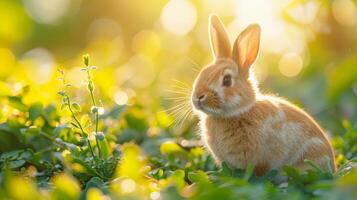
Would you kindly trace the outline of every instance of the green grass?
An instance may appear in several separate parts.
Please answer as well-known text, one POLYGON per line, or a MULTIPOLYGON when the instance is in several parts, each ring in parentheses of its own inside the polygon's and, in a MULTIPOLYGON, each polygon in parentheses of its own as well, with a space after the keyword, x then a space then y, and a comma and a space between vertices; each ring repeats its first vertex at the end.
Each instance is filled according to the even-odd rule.
POLYGON ((0 199, 99 199, 104 196, 114 199, 201 199, 206 200, 227 199, 354 199, 357 195, 357 130, 347 121, 343 121, 344 133, 333 136, 332 140, 336 150, 339 167, 335 174, 321 170, 308 161, 314 167, 307 171, 301 171, 286 165, 282 171, 271 171, 261 178, 254 175, 252 165, 245 170, 233 169, 224 163, 221 167, 217 167, 208 152, 201 147, 194 136, 195 131, 189 130, 184 143, 180 137, 175 136, 174 129, 165 122, 165 116, 157 115, 154 124, 155 129, 149 129, 149 124, 154 123, 145 117, 144 109, 141 105, 121 106, 112 106, 103 114, 99 114, 99 101, 94 84, 92 73, 95 68, 90 66, 89 56, 85 56, 83 72, 87 75, 87 102, 80 104, 72 99, 71 85, 66 84, 64 71, 59 70, 59 76, 63 86, 58 95, 62 102, 61 106, 45 105, 39 103, 25 104, 23 100, 26 96, 27 87, 23 87, 21 92, 14 96, 4 96, 9 111, 5 122, 0 125, 0 168, 0 199), (288 177, 288 184, 278 184, 277 180, 283 176, 288 177))

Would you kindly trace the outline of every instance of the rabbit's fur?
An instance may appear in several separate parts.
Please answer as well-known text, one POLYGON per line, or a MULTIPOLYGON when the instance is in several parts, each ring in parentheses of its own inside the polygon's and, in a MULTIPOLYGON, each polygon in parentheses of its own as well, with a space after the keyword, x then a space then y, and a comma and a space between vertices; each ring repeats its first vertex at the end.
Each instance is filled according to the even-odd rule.
POLYGON ((212 52, 215 58, 213 63, 202 69, 194 83, 192 95, 192 102, 194 110, 199 114, 202 137, 208 149, 218 163, 226 162, 234 167, 244 169, 249 164, 255 165, 255 174, 262 175, 270 169, 279 169, 285 165, 292 165, 304 169, 308 167, 305 163, 305 159, 311 160, 324 169, 335 171, 334 152, 326 135, 317 123, 307 113, 283 99, 277 97, 262 95, 251 80, 250 69, 258 54, 260 38, 260 27, 256 25, 250 25, 237 38, 232 47, 227 34, 221 21, 217 16, 211 14, 209 22, 209 32, 212 52))

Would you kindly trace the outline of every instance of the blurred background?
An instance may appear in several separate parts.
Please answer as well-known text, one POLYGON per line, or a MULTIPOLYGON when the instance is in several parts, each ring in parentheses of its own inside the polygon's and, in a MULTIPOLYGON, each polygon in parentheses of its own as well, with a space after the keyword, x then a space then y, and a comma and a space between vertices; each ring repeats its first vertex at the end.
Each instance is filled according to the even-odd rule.
MULTIPOLYGON (((284 96, 309 112, 332 134, 342 131, 341 121, 347 119, 356 123, 357 117, 357 1, 347 0, 276 0, 272 1, 260 0, 169 0, 131 0, 107 0, 103 1, 89 0, 0 0, 0 96, 14 95, 26 86, 28 91, 23 101, 28 104, 39 101, 46 105, 54 103, 59 106, 61 100, 57 93, 60 89, 57 68, 64 68, 67 81, 72 84, 75 98, 79 102, 83 101, 85 73, 81 72, 83 54, 91 54, 91 64, 99 67, 95 73, 96 93, 101 97, 103 105, 136 105, 143 111, 141 117, 147 118, 150 127, 169 125, 174 117, 164 110, 176 105, 168 98, 186 94, 200 68, 211 61, 207 28, 208 17, 211 12, 218 14, 226 26, 232 41, 249 23, 259 23, 262 27, 261 50, 259 57, 253 68, 260 83, 261 91, 284 96), (168 91, 173 89, 177 94, 168 91)), ((0 117, 3 122, 10 111, 2 98, 0 117)), ((153 134, 155 129, 149 129, 153 134)))

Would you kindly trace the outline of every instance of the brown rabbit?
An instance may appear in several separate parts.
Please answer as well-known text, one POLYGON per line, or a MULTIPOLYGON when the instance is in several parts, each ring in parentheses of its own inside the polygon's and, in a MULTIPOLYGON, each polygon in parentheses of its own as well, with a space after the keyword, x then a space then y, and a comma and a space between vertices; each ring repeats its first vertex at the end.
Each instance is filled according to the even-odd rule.
POLYGON ((276 97, 261 94, 251 79, 250 69, 258 54, 260 39, 260 27, 256 24, 248 26, 237 38, 232 48, 228 36, 222 23, 217 16, 211 15, 209 19, 209 34, 211 47, 215 60, 200 72, 193 85, 192 102, 195 111, 199 114, 202 137, 208 149, 218 163, 225 162, 236 168, 245 169, 248 164, 254 164, 256 175, 262 175, 272 169, 279 169, 285 165, 292 165, 305 170, 308 166, 304 163, 305 159, 311 160, 324 169, 334 171, 336 169, 333 149, 326 135, 317 123, 307 113, 283 99, 276 97))

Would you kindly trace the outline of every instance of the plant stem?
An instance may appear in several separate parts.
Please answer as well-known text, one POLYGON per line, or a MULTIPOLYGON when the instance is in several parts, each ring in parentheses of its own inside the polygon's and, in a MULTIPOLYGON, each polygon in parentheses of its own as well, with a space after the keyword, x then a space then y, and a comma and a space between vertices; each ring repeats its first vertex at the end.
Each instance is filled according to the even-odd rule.
POLYGON ((90 141, 88 137, 88 134, 84 131, 82 126, 81 124, 75 115, 73 110, 72 109, 70 100, 68 95, 66 95, 67 105, 68 103, 68 109, 69 109, 71 113, 73 118, 77 124, 77 125, 80 129, 83 135, 86 137, 88 145, 90 149, 91 153, 94 159, 94 156, 95 158, 94 152, 90 143, 90 141))
MULTIPOLYGON (((93 90, 92 88, 88 87, 90 94, 92 102, 92 105, 96 108, 95 117, 95 134, 99 133, 98 132, 99 115, 97 105, 96 107, 96 102, 94 97, 93 90)), ((87 65, 87 70, 88 84, 93 84, 91 79, 90 70, 88 66, 87 65)), ((102 154, 100 146, 97 138, 96 137, 96 142, 98 150, 99 156, 100 157, 102 158, 102 154)))
POLYGON ((40 131, 39 134, 43 136, 54 143, 54 144, 60 146, 58 147, 63 147, 63 145, 59 144, 54 138, 42 131, 40 131))
POLYGON ((94 159, 94 156, 95 158, 94 152, 91 146, 90 141, 87 137, 87 142, 90 149, 91 153, 94 159))

